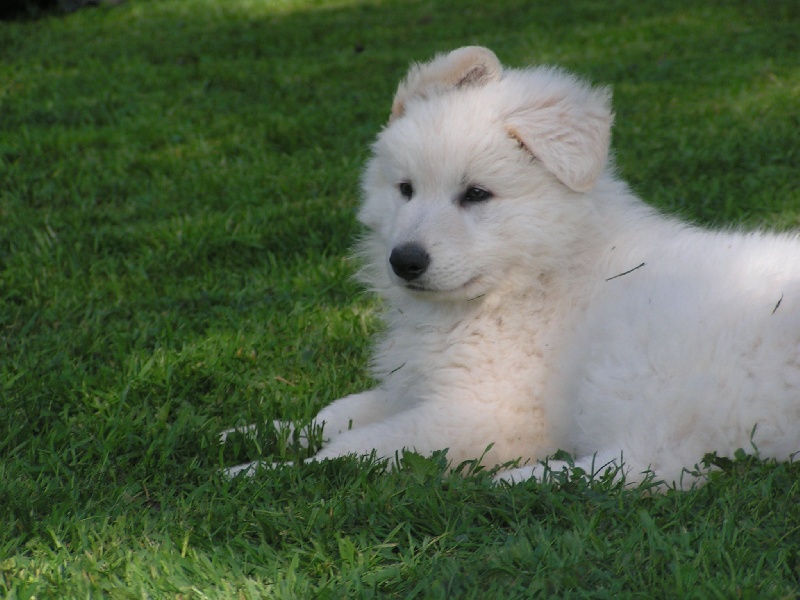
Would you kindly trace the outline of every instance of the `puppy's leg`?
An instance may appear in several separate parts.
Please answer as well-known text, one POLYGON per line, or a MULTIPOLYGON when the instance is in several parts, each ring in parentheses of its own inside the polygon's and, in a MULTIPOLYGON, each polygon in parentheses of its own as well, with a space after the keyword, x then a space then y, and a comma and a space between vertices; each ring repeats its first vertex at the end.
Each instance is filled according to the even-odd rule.
POLYGON ((366 424, 358 423, 358 427, 342 431, 340 435, 333 436, 312 459, 319 460, 350 455, 365 456, 374 454, 378 459, 390 459, 405 449, 426 455, 438 450, 448 449, 448 459, 457 464, 465 460, 476 458, 493 441, 486 436, 486 423, 493 418, 478 406, 476 410, 464 409, 457 423, 453 423, 454 410, 446 398, 442 401, 432 400, 407 406, 405 410, 381 411, 378 418, 366 424))
MULTIPOLYGON (((308 444, 308 434, 311 427, 325 424, 324 433, 331 437, 339 435, 343 432, 381 419, 392 412, 379 389, 375 389, 364 392, 347 396, 337 400, 323 409, 317 414, 309 425, 303 428, 304 432, 299 438, 304 449, 308 444)), ((220 443, 224 443, 231 434, 240 434, 247 437, 252 437, 258 429, 257 423, 223 430, 220 434, 220 443)), ((285 432, 290 436, 295 433, 295 425, 289 421, 273 420, 273 426, 281 435, 285 432)))
MULTIPOLYGON (((299 430, 299 441, 304 448, 308 447, 309 434, 316 425, 323 426, 323 433, 326 443, 353 428, 360 427, 383 419, 392 412, 381 389, 375 389, 341 398, 320 411, 311 423, 298 430, 288 421, 272 421, 278 432, 288 431, 288 435, 293 435, 299 430)), ((291 465, 291 462, 267 464, 261 460, 228 468, 223 471, 230 479, 240 474, 251 476, 261 467, 284 465, 291 465)), ((224 442, 231 433, 253 434, 258 427, 254 425, 229 429, 222 432, 220 441, 224 442)))
POLYGON ((326 442, 335 438, 350 430, 380 421, 397 412, 396 408, 390 403, 381 389, 377 388, 365 392, 354 394, 338 399, 320 411, 314 418, 312 424, 322 426, 324 438, 326 442))

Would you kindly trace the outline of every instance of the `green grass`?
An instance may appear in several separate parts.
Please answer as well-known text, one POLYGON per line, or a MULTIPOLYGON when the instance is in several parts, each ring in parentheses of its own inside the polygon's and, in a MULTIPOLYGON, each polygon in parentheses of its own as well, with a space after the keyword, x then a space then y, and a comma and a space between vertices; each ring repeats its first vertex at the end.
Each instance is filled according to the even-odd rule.
POLYGON ((358 176, 370 142, 388 115, 392 94, 409 61, 467 44, 487 44, 509 65, 554 62, 614 87, 617 118, 613 143, 621 173, 647 201, 704 224, 788 227, 800 226, 800 6, 793 0, 762 2, 565 2, 245 0, 132 0, 118 7, 85 10, 69 16, 0 25, 0 594, 10 598, 366 598, 695 597, 792 598, 800 596, 800 466, 765 464, 741 457, 701 490, 655 496, 604 482, 493 487, 484 471, 445 474, 444 459, 409 456, 400 470, 386 475, 381 464, 345 460, 278 470, 249 481, 223 479, 219 468, 262 456, 277 460, 301 457, 301 450, 262 431, 255 440, 218 445, 217 432, 233 425, 276 418, 303 420, 340 395, 366 388, 369 335, 377 330, 376 302, 350 280, 354 267, 346 256, 354 235, 358 176))

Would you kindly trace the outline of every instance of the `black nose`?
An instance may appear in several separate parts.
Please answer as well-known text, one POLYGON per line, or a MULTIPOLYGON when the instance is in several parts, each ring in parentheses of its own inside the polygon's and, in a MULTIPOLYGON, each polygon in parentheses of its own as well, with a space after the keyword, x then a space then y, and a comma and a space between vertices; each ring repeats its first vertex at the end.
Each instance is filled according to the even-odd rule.
POLYGON ((394 248, 391 253, 389 261, 395 274, 406 281, 411 281, 421 276, 427 269, 430 263, 430 256, 420 244, 411 242, 394 248))

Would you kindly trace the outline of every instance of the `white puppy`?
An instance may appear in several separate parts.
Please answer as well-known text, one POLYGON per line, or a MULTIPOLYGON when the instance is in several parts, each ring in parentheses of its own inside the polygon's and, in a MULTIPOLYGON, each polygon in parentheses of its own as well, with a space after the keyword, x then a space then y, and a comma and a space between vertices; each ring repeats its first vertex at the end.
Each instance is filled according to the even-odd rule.
POLYGON ((377 388, 337 400, 315 417, 327 440, 316 459, 373 453, 390 458, 404 448, 426 453, 445 448, 453 465, 471 458, 493 467, 520 458, 524 466, 499 475, 508 480, 519 480, 545 472, 537 463, 561 449, 570 453, 584 470, 620 463, 629 483, 639 481, 648 469, 667 484, 690 485, 694 477, 685 473, 711 451, 730 456, 739 448, 784 460, 800 449, 800 241, 796 235, 707 231, 666 218, 643 203, 616 177, 608 155, 612 119, 609 90, 595 88, 557 69, 503 70, 495 55, 485 48, 466 47, 412 68, 397 90, 389 123, 378 137, 363 179, 364 201, 358 217, 368 230, 360 249, 363 279, 384 299, 386 328, 373 357, 377 388))

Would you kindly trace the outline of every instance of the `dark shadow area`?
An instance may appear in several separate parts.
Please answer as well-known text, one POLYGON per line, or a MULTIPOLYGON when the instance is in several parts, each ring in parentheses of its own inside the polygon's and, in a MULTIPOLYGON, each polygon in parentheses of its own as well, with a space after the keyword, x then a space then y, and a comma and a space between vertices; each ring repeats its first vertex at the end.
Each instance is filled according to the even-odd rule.
MULTIPOLYGON (((68 14, 83 8, 99 6, 103 0, 3 0, 0 4, 0 21, 23 20, 33 20, 47 16, 68 14)), ((111 3, 115 4, 123 0, 115 0, 111 3)))
POLYGON ((32 19, 55 12, 59 9, 59 5, 58 0, 5 0, 0 6, 0 20, 32 19))

